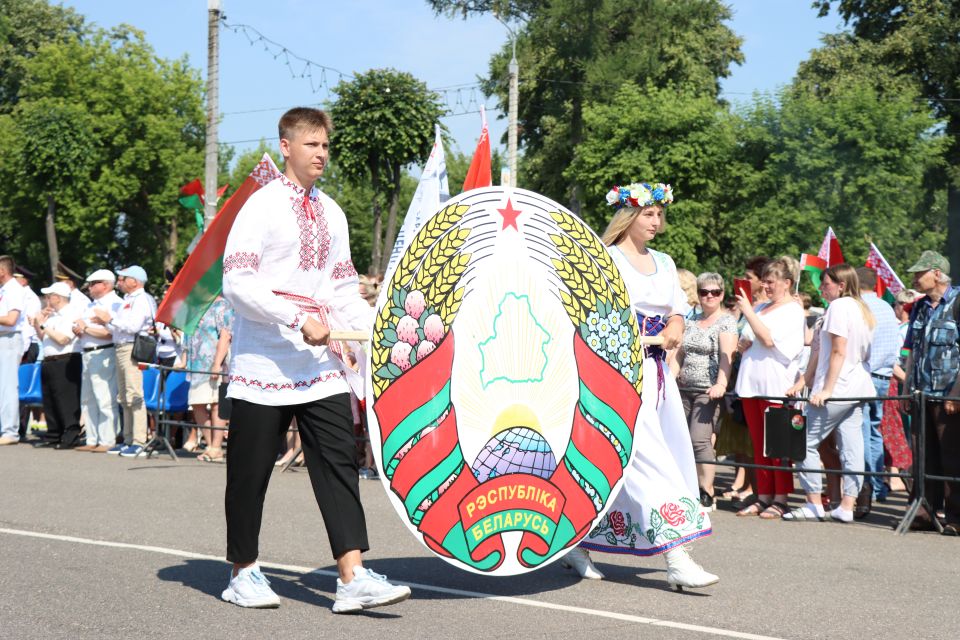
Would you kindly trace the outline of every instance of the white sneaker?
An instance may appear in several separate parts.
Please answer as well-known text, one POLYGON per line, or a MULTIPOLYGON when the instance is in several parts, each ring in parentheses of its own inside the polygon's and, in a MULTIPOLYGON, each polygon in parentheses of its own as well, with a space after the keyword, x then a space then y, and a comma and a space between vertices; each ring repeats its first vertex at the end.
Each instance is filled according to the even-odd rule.
POLYGON ((603 573, 598 570, 592 562, 587 551, 579 547, 574 547, 560 560, 563 567, 574 569, 583 579, 597 580, 601 580, 605 577, 603 573))
POLYGON ((718 576, 708 573, 692 559, 682 546, 678 546, 664 554, 667 565, 667 580, 670 586, 681 592, 683 587, 692 588, 702 588, 719 582, 718 576))
POLYGON ((259 565, 255 563, 249 567, 240 569, 237 575, 231 577, 227 589, 223 591, 221 598, 225 601, 231 602, 242 607, 257 608, 275 608, 280 606, 280 598, 270 589, 269 582, 259 569, 259 565))
POLYGON ((846 510, 839 506, 828 513, 833 520, 845 523, 852 523, 854 519, 854 512, 846 510))
POLYGON ((398 603, 410 598, 411 592, 410 587, 394 585, 388 582, 386 576, 379 574, 360 566, 355 566, 353 580, 345 584, 338 578, 337 583, 336 599, 331 611, 335 613, 352 613, 367 609, 398 603))

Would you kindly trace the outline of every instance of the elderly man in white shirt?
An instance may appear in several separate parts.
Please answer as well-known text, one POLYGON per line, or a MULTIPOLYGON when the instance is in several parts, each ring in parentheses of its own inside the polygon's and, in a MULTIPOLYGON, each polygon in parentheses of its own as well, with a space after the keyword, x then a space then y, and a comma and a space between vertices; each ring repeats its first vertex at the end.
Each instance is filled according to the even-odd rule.
POLYGON ((111 332, 116 351, 118 398, 123 410, 123 423, 124 445, 111 448, 107 453, 116 454, 126 457, 134 457, 142 451, 147 439, 147 411, 144 404, 142 375, 132 356, 133 345, 136 335, 149 333, 152 329, 157 308, 154 298, 143 289, 148 276, 142 267, 134 265, 117 272, 118 279, 117 284, 121 291, 125 293, 121 307, 114 313, 101 307, 93 310, 92 322, 105 327, 111 332))
POLYGON ((116 278, 112 272, 106 269, 99 269, 90 274, 86 280, 91 300, 80 319, 74 325, 74 333, 77 337, 83 360, 83 372, 81 392, 81 402, 86 430, 86 444, 78 447, 77 451, 107 452, 115 446, 119 427, 116 349, 110 328, 93 322, 96 309, 104 309, 112 316, 116 315, 124 303, 114 290, 116 278))
POLYGON ((71 449, 75 447, 79 438, 81 413, 80 404, 80 388, 82 364, 76 337, 73 332, 73 324, 79 317, 76 308, 70 302, 70 289, 64 282, 58 282, 40 290, 46 297, 47 305, 33 320, 34 327, 41 340, 43 356, 41 368, 41 383, 44 411, 48 429, 43 440, 38 446, 50 445, 55 449, 71 449))
POLYGON ((23 288, 13 277, 15 262, 10 256, 2 255, 0 259, 0 446, 17 444, 20 440, 19 429, 20 418, 19 409, 19 366, 23 352, 22 339, 19 324, 24 313, 24 295, 23 288))

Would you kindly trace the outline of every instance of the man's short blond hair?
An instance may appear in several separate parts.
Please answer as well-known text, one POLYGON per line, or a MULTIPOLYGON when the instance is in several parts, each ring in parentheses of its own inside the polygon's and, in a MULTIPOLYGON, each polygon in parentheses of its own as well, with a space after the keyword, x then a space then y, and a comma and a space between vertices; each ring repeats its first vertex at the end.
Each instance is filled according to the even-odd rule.
POLYGON ((281 116, 278 125, 279 138, 290 140, 298 131, 312 131, 323 129, 328 135, 332 133, 333 125, 331 117, 323 110, 307 107, 296 107, 289 110, 281 116))

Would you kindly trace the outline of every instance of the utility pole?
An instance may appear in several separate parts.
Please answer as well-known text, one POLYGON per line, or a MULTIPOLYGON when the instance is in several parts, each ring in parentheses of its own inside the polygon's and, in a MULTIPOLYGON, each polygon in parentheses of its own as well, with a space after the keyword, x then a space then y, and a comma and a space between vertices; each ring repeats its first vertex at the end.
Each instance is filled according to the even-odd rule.
POLYGON ((508 146, 510 181, 510 187, 515 188, 517 184, 517 131, 518 109, 518 74, 519 68, 516 56, 516 36, 511 32, 513 49, 512 59, 509 64, 509 102, 508 125, 508 146))
MULTIPOLYGON (((516 47, 517 33, 495 9, 493 13, 494 18, 503 25, 510 35, 512 48, 512 58, 508 67, 509 76, 508 113, 508 151, 509 173, 509 186, 514 189, 517 184, 517 136, 518 106, 518 81, 519 67, 516 55, 516 47)), ((509 13, 505 18, 510 19, 509 13)))
POLYGON ((208 228, 210 223, 217 214, 218 143, 219 93, 219 24, 221 17, 221 0, 208 0, 208 63, 207 86, 207 110, 204 189, 205 195, 204 227, 208 228))

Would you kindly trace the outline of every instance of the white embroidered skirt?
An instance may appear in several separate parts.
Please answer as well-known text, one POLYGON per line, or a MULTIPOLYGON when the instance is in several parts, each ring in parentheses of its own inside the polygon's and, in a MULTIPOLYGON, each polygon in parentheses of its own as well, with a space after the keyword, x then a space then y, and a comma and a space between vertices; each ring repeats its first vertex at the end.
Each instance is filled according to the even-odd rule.
POLYGON ((580 544, 583 548, 598 551, 646 556, 660 554, 672 548, 712 533, 709 516, 701 509, 694 456, 686 418, 676 382, 664 364, 664 387, 658 390, 656 360, 645 357, 643 364, 642 404, 634 437, 635 456, 625 473, 624 484, 607 513, 597 526, 580 544))

